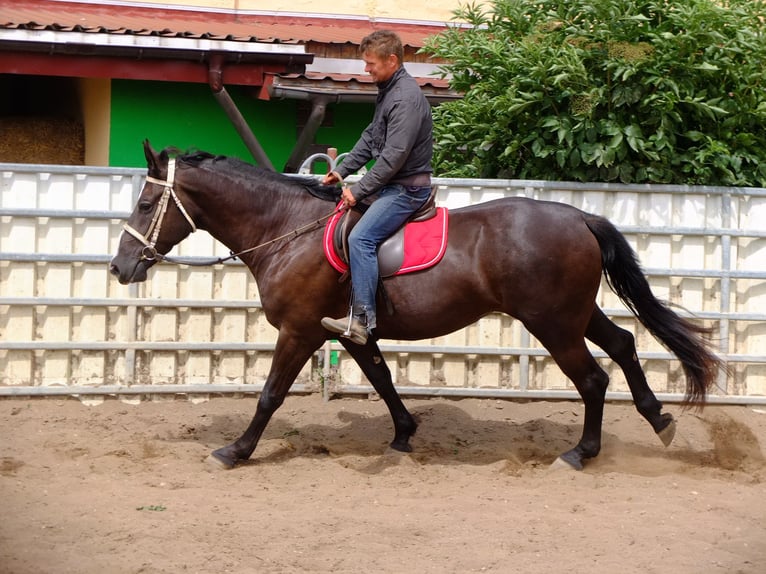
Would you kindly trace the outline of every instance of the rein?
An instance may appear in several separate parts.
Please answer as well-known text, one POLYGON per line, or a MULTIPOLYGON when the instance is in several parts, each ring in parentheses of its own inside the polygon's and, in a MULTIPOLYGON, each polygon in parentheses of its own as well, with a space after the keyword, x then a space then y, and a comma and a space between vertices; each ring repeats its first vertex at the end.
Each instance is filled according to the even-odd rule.
POLYGON ((322 226, 322 224, 339 212, 346 208, 341 204, 328 214, 312 222, 299 227, 278 237, 236 253, 232 252, 228 256, 205 260, 171 257, 158 253, 156 249, 156 244, 169 202, 171 197, 179 210, 191 227, 192 233, 198 228, 184 207, 173 188, 175 173, 175 159, 171 158, 168 162, 168 171, 167 180, 161 180, 150 176, 146 176, 146 182, 162 185, 164 189, 156 210, 145 234, 142 234, 128 224, 123 225, 124 230, 144 245, 141 254, 141 259, 149 261, 161 261, 192 266, 208 266, 223 263, 264 247, 286 239, 292 239, 322 226))
POLYGON ((243 255, 283 240, 295 238, 303 234, 319 228, 329 219, 344 208, 336 208, 330 213, 310 223, 304 225, 282 235, 260 244, 240 251, 235 253, 231 251, 228 256, 205 260, 191 259, 172 257, 166 256, 155 252, 154 256, 157 260, 171 263, 202 267, 223 263, 229 260, 233 260, 243 255))

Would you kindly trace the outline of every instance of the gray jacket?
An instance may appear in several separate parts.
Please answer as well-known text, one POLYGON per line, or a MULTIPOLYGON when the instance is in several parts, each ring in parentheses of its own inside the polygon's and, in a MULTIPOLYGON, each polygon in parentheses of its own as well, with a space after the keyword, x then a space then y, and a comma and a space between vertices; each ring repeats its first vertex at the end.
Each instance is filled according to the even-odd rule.
POLYGON ((380 84, 373 120, 364 131, 355 145, 336 170, 341 177, 354 173, 374 158, 375 164, 351 189, 352 195, 359 200, 376 192, 388 183, 401 183, 405 185, 430 185, 431 161, 433 148, 431 109, 416 80, 401 66, 388 81, 380 84))

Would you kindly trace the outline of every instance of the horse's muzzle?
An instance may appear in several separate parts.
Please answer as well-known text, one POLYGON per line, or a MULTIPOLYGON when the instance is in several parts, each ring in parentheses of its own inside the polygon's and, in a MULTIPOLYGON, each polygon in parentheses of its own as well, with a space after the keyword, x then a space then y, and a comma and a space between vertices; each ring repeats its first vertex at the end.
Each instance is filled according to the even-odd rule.
POLYGON ((132 283, 142 282, 147 279, 147 269, 156 261, 138 260, 132 268, 128 265, 120 265, 114 257, 110 263, 109 270, 112 275, 117 278, 120 284, 125 285, 132 283))

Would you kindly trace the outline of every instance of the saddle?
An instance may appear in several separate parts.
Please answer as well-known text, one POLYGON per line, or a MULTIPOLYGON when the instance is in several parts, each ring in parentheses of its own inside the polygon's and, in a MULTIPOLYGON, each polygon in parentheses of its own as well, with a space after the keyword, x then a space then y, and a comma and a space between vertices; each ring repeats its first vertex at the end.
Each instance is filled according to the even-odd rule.
MULTIPOLYGON (((379 273, 381 278, 427 269, 440 261, 446 251, 448 226, 448 213, 446 208, 436 207, 436 187, 433 187, 430 195, 422 207, 417 210, 399 230, 381 244, 378 250, 379 273)), ((348 270, 348 236, 356 223, 361 219, 362 213, 354 208, 333 216, 326 225, 323 240, 324 252, 330 264, 345 277, 348 270)))

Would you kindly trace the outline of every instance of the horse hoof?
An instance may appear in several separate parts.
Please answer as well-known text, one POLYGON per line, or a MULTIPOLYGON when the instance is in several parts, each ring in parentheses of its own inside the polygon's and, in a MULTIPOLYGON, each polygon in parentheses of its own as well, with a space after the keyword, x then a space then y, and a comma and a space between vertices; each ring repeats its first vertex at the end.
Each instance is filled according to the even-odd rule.
POLYGON ((235 462, 227 457, 222 457, 218 455, 214 452, 209 455, 206 459, 207 465, 217 470, 232 470, 235 466, 235 462))
POLYGON ((658 436, 666 448, 672 443, 676 432, 676 422, 674 418, 666 427, 657 433, 658 436))
POLYGON ((390 448, 399 452, 406 453, 411 453, 413 449, 411 445, 407 442, 390 442, 390 448))
POLYGON ((549 466, 549 470, 555 471, 556 470, 577 471, 582 470, 582 465, 578 466, 566 460, 560 456, 561 457, 556 458, 553 463, 549 466))

